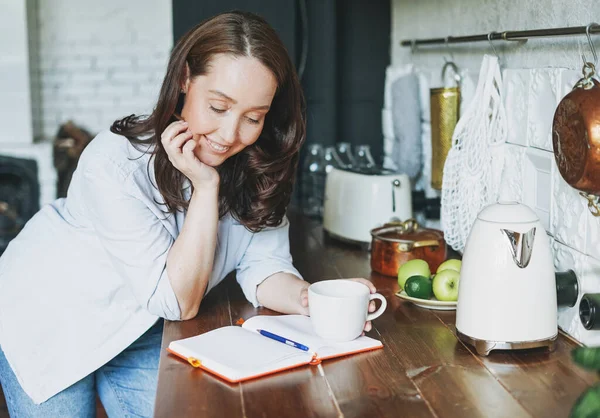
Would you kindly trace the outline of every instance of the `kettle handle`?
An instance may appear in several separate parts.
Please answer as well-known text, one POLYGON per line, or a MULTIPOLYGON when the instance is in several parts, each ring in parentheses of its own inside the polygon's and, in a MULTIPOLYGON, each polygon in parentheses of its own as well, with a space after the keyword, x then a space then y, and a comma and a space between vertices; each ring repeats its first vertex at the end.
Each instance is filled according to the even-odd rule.
POLYGON ((499 229, 505 235, 508 240, 508 245, 510 253, 515 264, 518 267, 522 269, 527 267, 530 261, 532 255, 534 242, 535 238, 536 228, 535 226, 528 231, 523 233, 505 229, 499 229))

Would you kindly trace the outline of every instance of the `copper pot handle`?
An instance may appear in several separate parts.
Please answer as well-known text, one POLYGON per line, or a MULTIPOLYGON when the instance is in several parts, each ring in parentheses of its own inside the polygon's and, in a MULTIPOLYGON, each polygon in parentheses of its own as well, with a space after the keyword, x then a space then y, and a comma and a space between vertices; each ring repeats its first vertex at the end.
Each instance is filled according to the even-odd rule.
POLYGON ((407 252, 411 251, 415 248, 425 247, 438 246, 440 245, 439 241, 435 240, 422 240, 424 241, 419 241, 407 243, 400 243, 398 246, 398 250, 402 252, 407 252))
MULTIPOLYGON (((398 249, 403 252, 408 252, 415 248, 427 247, 434 246, 439 246, 440 242, 437 240, 424 240, 408 243, 403 243, 399 244, 398 249)), ((414 232, 418 230, 419 226, 418 222, 413 217, 405 221, 390 222, 385 224, 384 227, 393 226, 400 227, 402 233, 410 232, 414 232)))
POLYGON ((422 241, 418 241, 413 243, 413 248, 427 247, 430 246, 438 246, 440 245, 439 241, 435 240, 426 240, 422 241))
POLYGON ((588 202, 588 208, 592 215, 596 217, 600 217, 600 207, 598 206, 600 198, 598 196, 584 192, 580 191, 580 195, 585 198, 588 202))
POLYGON ((401 221, 391 222, 384 224, 384 227, 393 226, 397 226, 402 228, 402 232, 415 232, 419 227, 419 225, 415 218, 410 218, 405 221, 401 221))

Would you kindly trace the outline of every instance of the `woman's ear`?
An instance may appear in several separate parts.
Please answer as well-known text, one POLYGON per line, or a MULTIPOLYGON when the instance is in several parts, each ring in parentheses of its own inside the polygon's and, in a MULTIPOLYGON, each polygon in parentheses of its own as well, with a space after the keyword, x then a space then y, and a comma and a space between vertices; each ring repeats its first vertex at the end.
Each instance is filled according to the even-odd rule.
POLYGON ((185 66, 185 70, 184 79, 181 86, 181 93, 186 94, 187 94, 189 88, 190 80, 190 69, 188 63, 186 62, 185 66))

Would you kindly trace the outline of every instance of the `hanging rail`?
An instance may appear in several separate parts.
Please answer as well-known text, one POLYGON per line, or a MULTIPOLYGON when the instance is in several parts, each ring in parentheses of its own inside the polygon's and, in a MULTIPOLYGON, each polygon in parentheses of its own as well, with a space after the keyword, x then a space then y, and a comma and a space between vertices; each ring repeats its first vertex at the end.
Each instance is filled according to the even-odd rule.
MULTIPOLYGON (((441 38, 403 40, 400 42, 401 46, 410 47, 415 47, 421 45, 448 44, 474 42, 499 40, 512 41, 526 40, 530 38, 539 37, 553 37, 586 34, 587 26, 577 26, 575 27, 568 27, 545 29, 539 29, 518 31, 491 32, 488 34, 475 35, 441 38)), ((600 25, 594 25, 589 28, 589 34, 595 34, 600 33, 600 25)))

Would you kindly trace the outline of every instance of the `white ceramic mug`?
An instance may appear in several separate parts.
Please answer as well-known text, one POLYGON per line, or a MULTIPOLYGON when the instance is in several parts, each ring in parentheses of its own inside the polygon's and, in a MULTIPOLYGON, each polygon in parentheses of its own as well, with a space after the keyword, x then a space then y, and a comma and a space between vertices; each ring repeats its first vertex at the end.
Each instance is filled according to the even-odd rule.
POLYGON ((312 323, 316 334, 325 339, 340 342, 353 340, 361 335, 366 321, 372 320, 380 316, 385 310, 387 306, 387 300, 379 293, 372 294, 367 286, 359 282, 347 280, 328 280, 311 284, 308 289, 309 310, 312 323), (380 299, 382 304, 376 312, 368 314, 369 301, 373 299, 380 299))

